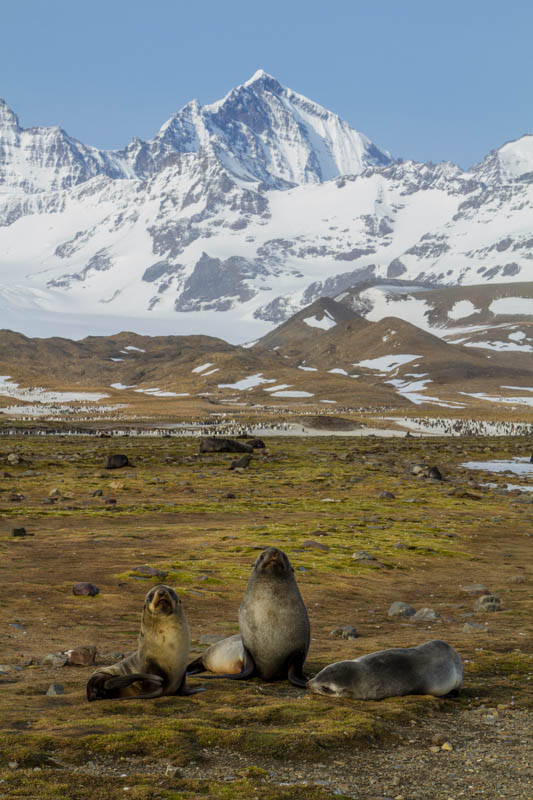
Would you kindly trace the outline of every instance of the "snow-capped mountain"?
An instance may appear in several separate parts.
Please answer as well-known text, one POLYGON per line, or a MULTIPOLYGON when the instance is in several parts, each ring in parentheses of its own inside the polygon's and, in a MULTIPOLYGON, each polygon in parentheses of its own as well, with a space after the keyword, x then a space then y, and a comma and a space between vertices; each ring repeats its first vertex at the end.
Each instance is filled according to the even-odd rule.
POLYGON ((324 294, 331 297, 357 283, 379 279, 416 280, 430 286, 533 280, 533 135, 508 143, 467 172, 447 162, 439 165, 396 161, 337 116, 260 72, 215 103, 204 106, 193 100, 167 121, 150 141, 133 140, 124 150, 110 152, 83 145, 59 128, 21 128, 14 112, 0 100, 0 325, 35 335, 58 333, 80 335, 129 328, 145 333, 209 333, 235 341, 255 338, 324 294))

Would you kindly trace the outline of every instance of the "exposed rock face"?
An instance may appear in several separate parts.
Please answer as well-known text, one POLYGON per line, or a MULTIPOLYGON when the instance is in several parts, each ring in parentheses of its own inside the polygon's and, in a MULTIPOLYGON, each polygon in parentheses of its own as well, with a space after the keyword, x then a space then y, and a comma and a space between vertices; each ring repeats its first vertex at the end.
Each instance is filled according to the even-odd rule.
MULTIPOLYGON (((59 128, 21 128, 14 112, 0 100, 0 251, 9 251, 13 269, 0 287, 0 310, 9 327, 21 330, 41 313, 58 312, 66 306, 76 314, 153 315, 171 321, 183 313, 204 315, 206 332, 220 332, 215 323, 227 312, 233 328, 255 319, 257 324, 280 323, 322 295, 332 297, 364 281, 415 281, 426 286, 528 280, 533 265, 533 240, 528 222, 533 201, 533 135, 505 145, 467 172, 454 165, 395 161, 336 115, 287 88, 261 70, 219 102, 204 106, 193 100, 170 118, 150 141, 135 139, 121 151, 109 152, 86 146, 59 128), (36 218, 48 214, 46 231, 36 218)), ((373 306, 365 297, 354 310, 367 314, 373 306)))

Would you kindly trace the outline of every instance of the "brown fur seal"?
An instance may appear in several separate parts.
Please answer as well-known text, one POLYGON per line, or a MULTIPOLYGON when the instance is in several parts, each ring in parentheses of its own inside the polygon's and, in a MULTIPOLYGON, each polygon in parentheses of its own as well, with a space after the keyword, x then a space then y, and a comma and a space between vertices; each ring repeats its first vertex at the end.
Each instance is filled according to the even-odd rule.
POLYGON ((439 696, 459 693, 462 683, 462 665, 460 657, 453 647, 441 640, 433 640, 416 647, 388 649, 362 656, 352 661, 340 661, 327 666, 308 682, 308 688, 313 692, 329 696, 348 697, 364 700, 379 700, 387 697, 411 694, 428 694, 439 696))
POLYGON ((190 637, 188 623, 182 610, 179 598, 171 587, 159 584, 147 593, 143 610, 137 651, 113 665, 97 669, 87 683, 87 699, 91 701, 99 699, 145 699, 168 695, 194 693, 198 690, 188 690, 185 686, 185 671, 189 653, 190 637))
MULTIPOLYGON (((310 639, 310 629, 307 611, 294 577, 294 571, 286 554, 274 547, 268 547, 257 558, 250 577, 239 612, 239 622, 243 648, 242 669, 238 674, 224 674, 217 676, 235 679, 243 679, 255 675, 269 681, 288 678, 294 685, 304 687, 308 684, 301 671, 308 651, 310 639)), ((188 666, 191 673, 200 671, 199 659, 188 666)), ((227 644, 226 656, 230 652, 227 644)))

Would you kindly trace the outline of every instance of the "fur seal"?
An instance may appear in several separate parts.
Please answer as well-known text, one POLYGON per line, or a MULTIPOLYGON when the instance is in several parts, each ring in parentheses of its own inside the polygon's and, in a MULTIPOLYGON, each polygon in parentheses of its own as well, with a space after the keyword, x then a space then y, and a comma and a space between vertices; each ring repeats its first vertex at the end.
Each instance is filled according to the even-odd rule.
POLYGON ((187 674, 196 674, 207 670, 213 673, 240 673, 243 668, 245 658, 244 649, 240 633, 221 640, 212 645, 197 659, 187 667, 187 674))
MULTIPOLYGON (((212 677, 225 677, 235 679, 244 679, 255 675, 267 681, 287 679, 296 686, 305 687, 308 683, 302 672, 310 641, 310 627, 306 608, 294 577, 294 571, 286 554, 277 548, 268 546, 258 557, 254 565, 239 611, 240 636, 242 641, 242 668, 238 674, 222 674, 212 677)), ((213 663, 228 663, 233 648, 238 648, 236 637, 229 637, 219 652, 225 655, 219 659, 213 654, 213 663)), ((202 658, 189 665, 188 672, 201 672, 201 664, 208 668, 202 658)))
POLYGON ((364 700, 379 700, 387 697, 411 694, 427 694, 442 696, 451 694, 458 695, 462 684, 462 665, 460 657, 453 647, 441 640, 432 640, 424 644, 409 648, 394 648, 380 651, 362 656, 354 660, 336 662, 324 668, 308 682, 308 687, 312 692, 329 696, 348 697, 364 700))
POLYGON ((99 699, 145 699, 177 694, 185 695, 195 693, 198 689, 188 690, 185 685, 185 672, 189 653, 190 639, 189 626, 176 593, 171 587, 160 584, 147 593, 142 613, 141 626, 137 651, 113 665, 97 669, 90 678, 87 685, 87 700, 92 701, 99 699))

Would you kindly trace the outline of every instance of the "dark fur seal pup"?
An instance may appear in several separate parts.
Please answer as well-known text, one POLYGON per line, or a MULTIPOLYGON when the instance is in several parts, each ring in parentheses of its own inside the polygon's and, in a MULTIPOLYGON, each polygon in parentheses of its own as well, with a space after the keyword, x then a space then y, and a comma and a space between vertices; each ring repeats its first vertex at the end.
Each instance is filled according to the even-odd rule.
POLYGON ((187 695, 196 692, 185 687, 185 675, 190 643, 189 627, 177 595, 171 587, 159 584, 147 593, 142 614, 141 627, 137 651, 113 665, 100 668, 93 673, 87 684, 87 699, 91 701, 99 699, 146 699, 175 694, 187 695))
MULTIPOLYGON (((241 672, 234 674, 223 674, 216 676, 237 679, 244 679, 254 675, 269 681, 288 678, 295 686, 305 687, 308 683, 302 672, 310 641, 310 629, 307 611, 294 577, 294 571, 286 554, 274 547, 269 547, 258 556, 252 571, 239 612, 239 622, 243 648, 241 672)), ((187 668, 192 673, 208 668, 202 659, 198 659, 187 668)), ((225 657, 229 657, 230 645, 225 645, 225 657)), ((238 646, 235 641, 232 646, 238 646)))
POLYGON ((308 688, 313 692, 329 696, 346 697, 365 700, 379 700, 387 697, 411 694, 428 694, 439 696, 458 694, 462 684, 462 665, 460 657, 453 647, 441 640, 433 640, 415 647, 388 649, 362 656, 352 661, 340 661, 327 666, 308 682, 308 688))

